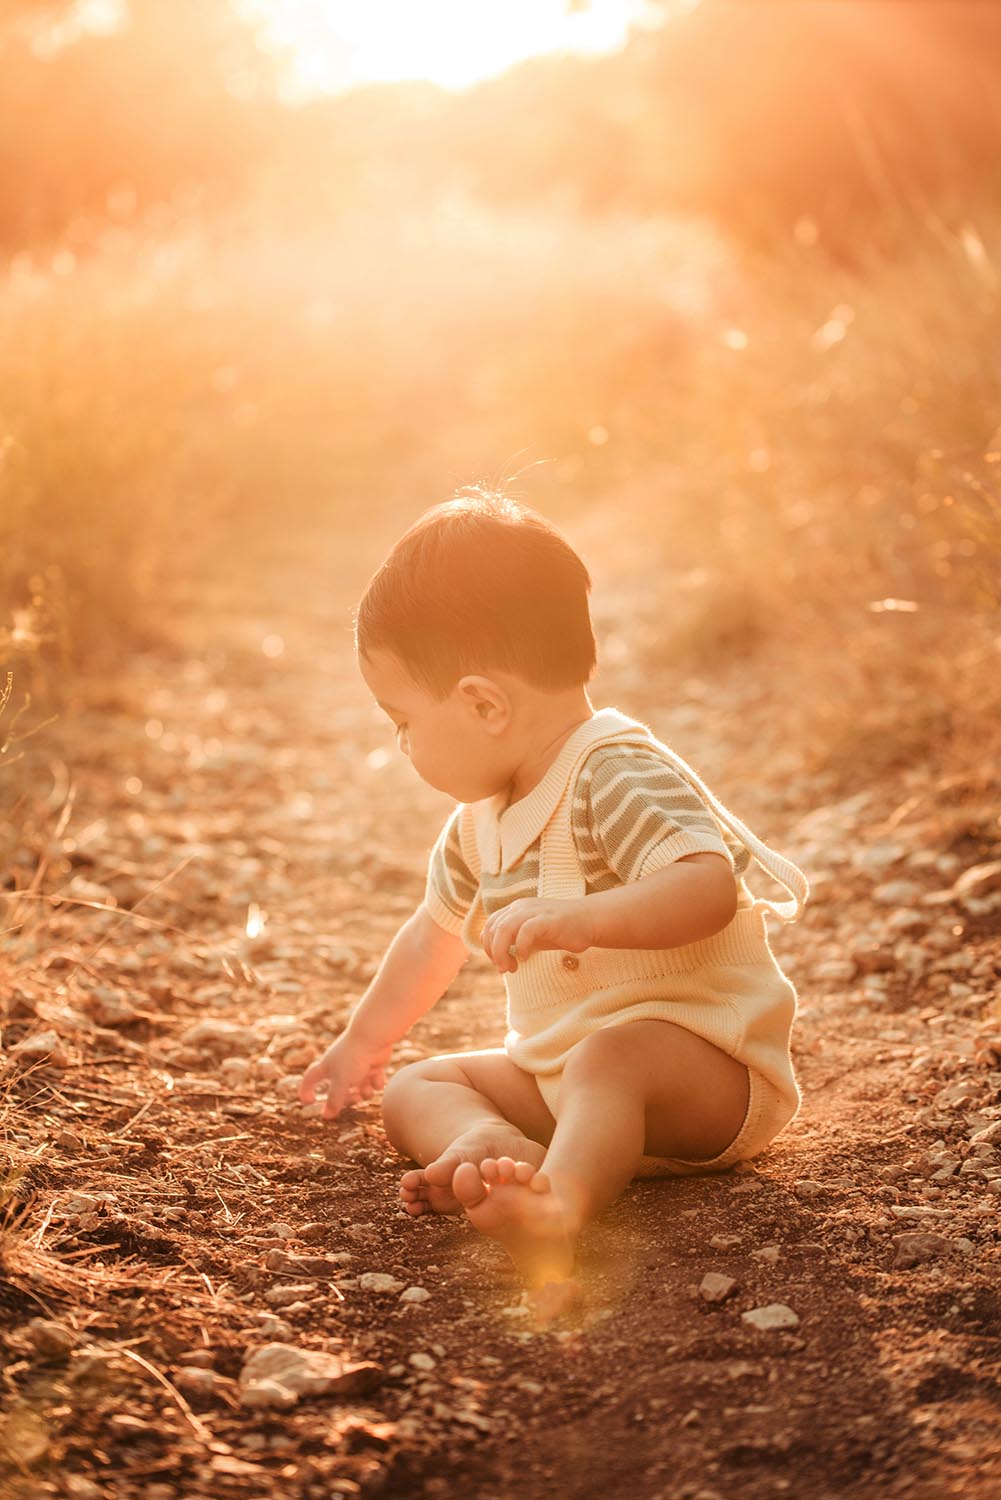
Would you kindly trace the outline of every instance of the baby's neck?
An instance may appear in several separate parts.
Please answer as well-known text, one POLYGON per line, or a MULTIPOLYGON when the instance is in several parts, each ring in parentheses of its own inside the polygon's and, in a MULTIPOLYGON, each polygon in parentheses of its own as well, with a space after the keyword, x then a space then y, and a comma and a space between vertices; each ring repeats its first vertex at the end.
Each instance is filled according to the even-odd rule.
POLYGON ((517 766, 509 783, 507 801, 509 805, 525 797, 540 782, 573 731, 593 716, 594 712, 585 688, 581 686, 555 693, 529 692, 518 706, 521 749, 517 766))

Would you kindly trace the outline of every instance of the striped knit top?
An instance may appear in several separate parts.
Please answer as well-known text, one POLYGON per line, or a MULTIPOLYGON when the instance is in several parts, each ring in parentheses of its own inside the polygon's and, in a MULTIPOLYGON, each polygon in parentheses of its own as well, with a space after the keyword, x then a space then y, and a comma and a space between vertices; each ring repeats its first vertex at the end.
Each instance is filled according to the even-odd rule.
MULTIPOLYGON (((738 883, 738 909, 754 901, 742 878, 752 859, 749 850, 720 823, 696 791, 656 749, 656 742, 649 747, 633 743, 599 745, 585 758, 574 788, 571 830, 588 895, 638 880, 686 855, 703 852, 717 853, 728 859, 738 883)), ((463 855, 460 834, 461 806, 449 817, 430 856, 425 904, 436 922, 447 930, 459 933, 479 889, 484 917, 518 899, 537 895, 540 866, 540 838, 535 839, 512 867, 473 874, 463 855)))

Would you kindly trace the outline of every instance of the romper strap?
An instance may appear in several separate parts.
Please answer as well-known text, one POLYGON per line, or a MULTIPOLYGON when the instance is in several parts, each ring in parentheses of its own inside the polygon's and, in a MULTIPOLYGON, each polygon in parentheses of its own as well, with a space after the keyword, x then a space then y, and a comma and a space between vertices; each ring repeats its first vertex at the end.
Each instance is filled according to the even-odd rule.
POLYGON ((790 900, 754 899, 754 908, 770 911, 784 921, 794 921, 801 913, 809 894, 809 883, 803 872, 793 863, 761 840, 714 795, 688 763, 644 726, 635 721, 632 731, 620 731, 585 746, 569 778, 559 805, 542 837, 539 893, 552 896, 583 894, 585 887, 575 853, 572 832, 573 803, 577 781, 585 760, 592 751, 605 744, 630 744, 658 751, 706 803, 724 826, 747 848, 758 865, 790 894, 790 900))
POLYGON ((745 845, 761 868, 789 893, 791 900, 783 901, 756 898, 753 906, 771 911, 784 921, 793 921, 800 915, 809 896, 809 883, 806 876, 797 866, 759 839, 736 815, 729 811, 709 789, 688 763, 668 746, 655 739, 654 743, 678 773, 699 793, 722 823, 745 845))

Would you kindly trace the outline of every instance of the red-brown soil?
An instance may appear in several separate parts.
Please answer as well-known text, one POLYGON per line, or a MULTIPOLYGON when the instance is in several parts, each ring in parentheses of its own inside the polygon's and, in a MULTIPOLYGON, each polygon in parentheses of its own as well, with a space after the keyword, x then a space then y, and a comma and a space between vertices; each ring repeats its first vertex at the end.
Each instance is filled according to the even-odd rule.
MULTIPOLYGON (((764 836, 804 863, 815 885, 806 918, 771 938, 802 996, 795 1051, 805 1102, 797 1121, 749 1169, 719 1178, 639 1182, 590 1230, 581 1249, 586 1302, 572 1320, 536 1331, 502 1252, 457 1218, 410 1221, 395 1204, 399 1168, 372 1102, 326 1124, 293 1102, 294 1076, 343 1021, 395 927, 421 895, 424 856, 448 804, 413 778, 352 668, 346 606, 362 574, 319 555, 254 598, 205 596, 187 610, 182 647, 140 657, 80 717, 45 729, 25 746, 31 788, 9 885, 31 895, 2 909, 18 925, 2 958, 6 1049, 48 1030, 60 1040, 48 1063, 6 1054, 0 1127, 10 1161, 0 1275, 3 1498, 416 1496, 790 1500, 993 1500, 1001 1488, 1001 1144, 970 1139, 1001 1119, 1001 1029, 997 797, 968 783, 933 785, 922 769, 845 786, 808 768, 784 732, 781 681, 764 694, 752 663, 694 681, 652 670, 627 652, 604 672, 594 695, 650 720, 764 836), (243 1406, 237 1380, 247 1354, 275 1338, 365 1366, 342 1389, 283 1410, 243 1406), (794 1309, 798 1328, 759 1332, 741 1313, 776 1302, 794 1309), (431 1294, 418 1303, 364 1284, 372 1271, 431 1294), (732 1294, 713 1305, 697 1293, 707 1271, 735 1277, 732 1294), (934 1233, 911 1265, 903 1233, 934 1233), (233 1022, 230 1032, 184 1038, 203 1021, 233 1022)), ((477 960, 398 1052, 398 1060, 502 1039, 501 986, 477 960)), ((609 578, 598 588, 600 624, 628 641, 634 585, 609 578)))

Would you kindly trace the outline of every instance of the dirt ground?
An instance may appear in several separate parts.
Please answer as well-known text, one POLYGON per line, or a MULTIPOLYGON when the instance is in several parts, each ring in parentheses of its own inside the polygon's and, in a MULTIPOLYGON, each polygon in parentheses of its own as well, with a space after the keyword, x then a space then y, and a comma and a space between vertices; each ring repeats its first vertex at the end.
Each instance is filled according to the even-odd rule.
MULTIPOLYGON (((459 1218, 409 1219, 396 1207, 397 1162, 371 1102, 325 1124, 293 1099, 300 1069, 340 1027, 396 926, 420 897, 425 854, 449 804, 416 781, 354 673, 345 614, 366 567, 318 548, 253 594, 221 589, 186 607, 179 645, 131 660, 77 720, 47 727, 25 745, 37 797, 16 811, 22 826, 2 912, 13 923, 0 964, 6 1010, 0 1128, 10 1166, 3 1181, 1 1496, 36 1497, 344 1496, 678 1500, 993 1499, 1001 1490, 1001 830, 996 787, 934 783, 921 771, 846 785, 810 769, 784 733, 780 684, 742 666, 696 681, 644 666, 638 580, 599 576, 598 620, 609 651, 594 697, 645 718, 701 770, 725 801, 810 872, 814 899, 796 927, 771 926, 772 942, 801 992, 795 1051, 805 1102, 800 1116, 761 1159, 726 1177, 635 1183, 583 1240, 584 1305, 571 1319, 537 1331, 502 1252, 459 1218), (326 1356, 315 1387, 292 1405, 251 1405, 239 1379, 250 1355, 275 1342, 326 1356), (760 1330, 743 1315, 777 1303, 793 1311, 795 1326, 760 1330), (718 1302, 699 1291, 707 1272, 734 1279, 718 1302)), ((501 982, 478 960, 397 1052, 397 1061, 503 1039, 501 982)))

